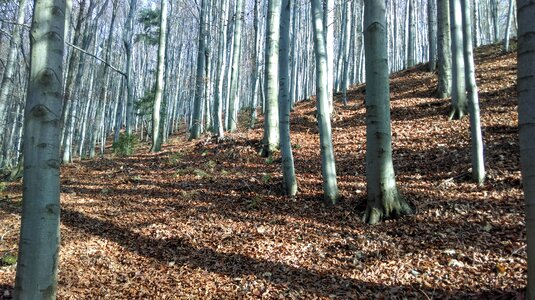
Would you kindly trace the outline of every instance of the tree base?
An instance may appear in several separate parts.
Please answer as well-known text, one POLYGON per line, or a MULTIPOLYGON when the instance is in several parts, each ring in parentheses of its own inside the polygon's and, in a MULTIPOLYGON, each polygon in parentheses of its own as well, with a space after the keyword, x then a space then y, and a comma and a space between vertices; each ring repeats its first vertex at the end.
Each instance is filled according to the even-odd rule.
POLYGON ((458 107, 452 107, 450 112, 449 115, 449 120, 460 120, 465 116, 467 115, 467 109, 463 109, 458 107))
POLYGON ((410 215, 414 213, 414 211, 405 199, 397 192, 391 193, 383 193, 383 195, 375 198, 376 199, 368 199, 367 206, 363 218, 363 222, 372 225, 376 224, 386 219, 397 218, 406 215, 410 215))

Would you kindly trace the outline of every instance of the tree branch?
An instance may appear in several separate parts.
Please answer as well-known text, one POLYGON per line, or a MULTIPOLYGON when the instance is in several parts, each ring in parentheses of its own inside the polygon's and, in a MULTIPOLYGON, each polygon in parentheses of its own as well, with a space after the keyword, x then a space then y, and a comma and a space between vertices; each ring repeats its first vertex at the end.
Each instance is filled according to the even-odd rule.
POLYGON ((105 64, 107 66, 118 73, 122 75, 126 78, 128 77, 126 73, 120 70, 109 63, 103 59, 94 54, 90 53, 83 49, 79 47, 68 42, 65 42, 65 44, 77 50, 94 58, 105 64))

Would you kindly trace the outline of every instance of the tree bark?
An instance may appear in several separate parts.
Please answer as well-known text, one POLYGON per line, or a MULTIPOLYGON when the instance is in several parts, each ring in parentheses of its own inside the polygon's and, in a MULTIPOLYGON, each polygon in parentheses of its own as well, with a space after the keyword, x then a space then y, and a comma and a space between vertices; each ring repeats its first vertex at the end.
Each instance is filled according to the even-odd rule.
POLYGON ((366 0, 365 5, 365 18, 364 33, 365 39, 366 95, 365 99, 366 105, 366 169, 367 191, 367 207, 363 217, 364 221, 370 224, 375 224, 384 219, 400 216, 412 213, 412 209, 400 194, 397 188, 392 158, 391 124, 390 116, 389 81, 385 5, 384 1, 366 0))
POLYGON ((57 288, 57 270, 60 241, 60 179, 60 148, 62 94, 65 12, 65 0, 43 0, 35 2, 31 34, 31 45, 30 72, 25 111, 23 197, 22 214, 15 291, 15 299, 55 299, 57 288))
POLYGON ((535 39, 535 5, 533 0, 518 0, 517 4, 518 20, 518 47, 517 51, 518 59, 518 64, 517 77, 518 83, 517 87, 518 93, 518 114, 520 154, 520 161, 525 201, 526 217, 527 243, 527 258, 528 276, 526 291, 526 299, 535 299, 535 109, 535 88, 535 39))

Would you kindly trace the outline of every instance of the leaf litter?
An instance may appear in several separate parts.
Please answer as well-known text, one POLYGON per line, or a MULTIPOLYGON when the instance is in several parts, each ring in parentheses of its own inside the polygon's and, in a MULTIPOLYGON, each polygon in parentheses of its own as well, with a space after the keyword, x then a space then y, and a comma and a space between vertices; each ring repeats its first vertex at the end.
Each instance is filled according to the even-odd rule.
MULTIPOLYGON (((298 102, 291 118, 292 138, 299 191, 295 198, 281 196, 280 153, 267 160, 256 155, 263 132, 261 122, 252 131, 243 127, 219 144, 209 137, 188 142, 184 132, 174 137, 161 153, 149 154, 147 144, 136 155, 126 158, 107 157, 90 161, 84 160, 62 167, 62 239, 59 266, 59 299, 371 299, 430 299, 435 298, 506 299, 522 297, 527 275, 526 266, 524 209, 520 178, 517 129, 516 60, 514 53, 504 55, 496 45, 477 49, 477 71, 488 180, 482 187, 470 182, 470 143, 468 118, 452 122, 447 121, 449 99, 435 99, 437 75, 426 71, 424 64, 391 76, 391 95, 394 161, 399 187, 405 197, 417 207, 414 215, 368 227, 360 220, 365 201, 365 128, 364 85, 351 89, 349 105, 345 107, 337 101, 333 117, 333 133, 341 200, 333 208, 322 203, 321 168, 314 99, 298 102)), ((20 182, 9 184, 0 201, 0 256, 16 255, 20 217, 21 187, 20 182)), ((11 299, 15 275, 15 265, 0 265, 0 299, 11 299)))

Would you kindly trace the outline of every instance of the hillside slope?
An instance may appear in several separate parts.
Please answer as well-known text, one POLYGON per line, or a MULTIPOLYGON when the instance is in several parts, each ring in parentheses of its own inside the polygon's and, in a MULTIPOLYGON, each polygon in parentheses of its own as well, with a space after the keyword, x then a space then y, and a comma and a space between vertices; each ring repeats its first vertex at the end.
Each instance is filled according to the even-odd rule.
MULTIPOLYGON (((398 183, 402 193, 418 208, 415 215, 373 226, 364 225, 360 220, 366 190, 364 168, 365 143, 364 96, 362 86, 352 89, 348 108, 337 104, 333 118, 333 129, 341 203, 333 208, 322 205, 321 167, 314 101, 303 101, 296 106, 291 123, 299 193, 293 200, 280 195, 281 174, 278 158, 265 160, 256 154, 262 134, 262 123, 253 130, 241 130, 219 145, 208 138, 190 143, 182 132, 159 154, 149 154, 145 144, 135 156, 128 158, 108 158, 79 162, 62 168, 62 247, 60 257, 59 299, 234 299, 371 299, 434 298, 507 299, 522 295, 526 280, 525 237, 517 136, 516 65, 515 54, 500 55, 498 47, 489 46, 477 50, 477 68, 488 179, 484 186, 479 187, 469 181, 470 155, 468 118, 450 123, 447 119, 449 101, 433 98, 437 77, 420 66, 393 75, 391 85, 394 155, 398 183)), ((20 182, 8 186, 0 201, 0 256, 16 253, 21 195, 20 182)), ((10 298, 15 275, 15 266, 0 266, 0 298, 10 298)))

